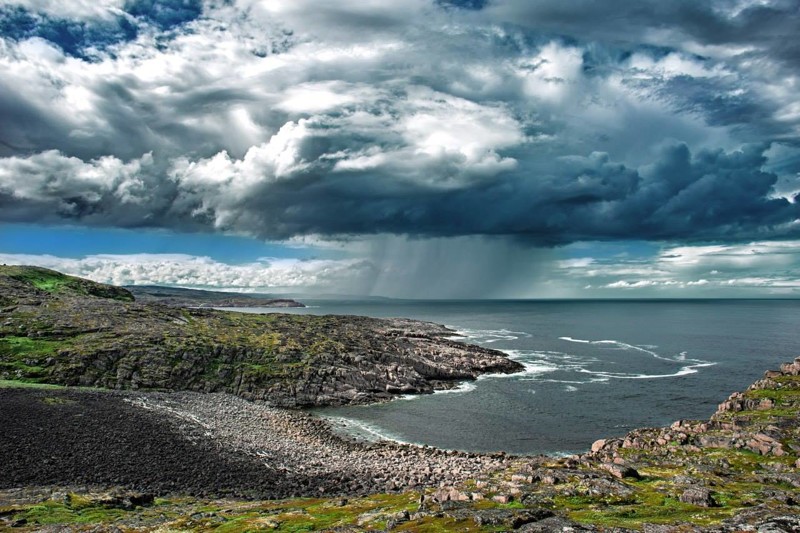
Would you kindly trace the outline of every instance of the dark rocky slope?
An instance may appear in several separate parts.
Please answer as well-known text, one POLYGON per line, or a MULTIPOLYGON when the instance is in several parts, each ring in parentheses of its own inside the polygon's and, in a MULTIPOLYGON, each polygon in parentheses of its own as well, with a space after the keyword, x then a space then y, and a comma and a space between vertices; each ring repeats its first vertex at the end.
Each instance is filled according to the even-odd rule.
POLYGON ((157 303, 177 307, 259 307, 282 308, 305 307, 304 304, 291 299, 281 298, 271 298, 265 296, 227 292, 156 286, 126 286, 125 289, 132 293, 136 301, 144 303, 157 303))
POLYGON ((449 340, 454 332, 435 324, 399 319, 384 320, 343 316, 253 315, 201 309, 187 309, 134 301, 127 290, 103 285, 35 267, 4 267, 0 267, 0 379, 121 389, 145 389, 229 392, 245 398, 266 400, 275 405, 293 407, 372 402, 389 399, 400 393, 428 393, 486 373, 513 373, 523 368, 500 352, 449 340))
POLYGON ((292 481, 263 468, 257 458, 217 447, 208 439, 183 439, 180 422, 137 407, 124 401, 124 396, 105 391, 8 389, 0 389, 0 449, 3 459, 0 488, 5 489, 29 485, 92 486, 117 486, 159 493, 178 492, 199 495, 224 495, 244 497, 265 497, 286 496, 292 481))

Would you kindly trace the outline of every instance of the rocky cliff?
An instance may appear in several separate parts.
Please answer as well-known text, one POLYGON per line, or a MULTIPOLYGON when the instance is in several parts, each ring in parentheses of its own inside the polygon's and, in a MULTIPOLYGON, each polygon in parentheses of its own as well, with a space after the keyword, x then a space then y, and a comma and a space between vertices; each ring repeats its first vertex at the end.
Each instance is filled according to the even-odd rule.
POLYGON ((128 291, 38 268, 2 266, 0 272, 0 379, 121 389, 187 390, 229 392, 245 398, 266 400, 275 405, 292 407, 374 402, 389 399, 398 394, 428 393, 486 373, 510 373, 522 370, 521 366, 501 353, 448 339, 455 334, 443 326, 401 319, 384 320, 346 316, 252 315, 201 309, 185 309, 151 303, 135 302, 128 291))

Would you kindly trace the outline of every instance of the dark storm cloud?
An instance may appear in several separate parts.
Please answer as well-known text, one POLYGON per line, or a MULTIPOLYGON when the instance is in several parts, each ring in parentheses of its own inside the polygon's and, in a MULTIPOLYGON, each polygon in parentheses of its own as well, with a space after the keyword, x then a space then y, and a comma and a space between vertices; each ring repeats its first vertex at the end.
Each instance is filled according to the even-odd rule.
POLYGON ((798 64, 796 36, 800 27, 800 5, 794 0, 781 0, 764 2, 732 1, 698 2, 690 0, 677 0, 669 2, 646 0, 631 2, 624 0, 579 0, 572 2, 549 0, 533 2, 519 2, 511 0, 494 0, 486 9, 498 20, 569 35, 582 39, 597 39, 615 42, 652 43, 663 44, 656 31, 689 37, 704 44, 756 44, 775 51, 778 56, 794 64, 798 64))
MULTIPOLYGON (((231 191, 231 181, 247 181, 246 170, 210 160, 174 172, 174 180, 159 180, 157 165, 150 160, 125 164, 111 160, 96 162, 89 169, 78 160, 66 160, 51 152, 0 170, 0 184, 5 173, 24 172, 41 180, 30 184, 26 201, 5 190, 0 202, 5 219, 26 222, 65 219, 88 224, 134 226, 170 226, 190 230, 218 228, 280 239, 309 234, 332 235, 394 233, 426 236, 489 235, 512 235, 532 243, 550 245, 582 240, 626 239, 729 240, 793 236, 798 231, 790 226, 800 215, 800 204, 768 197, 777 177, 762 170, 766 146, 748 146, 737 152, 701 151, 693 156, 684 144, 664 148, 656 163, 636 170, 610 160, 605 154, 562 158, 555 174, 532 176, 513 172, 500 181, 484 181, 454 189, 410 182, 403 184, 385 180, 369 172, 333 173, 333 164, 318 164, 297 170, 292 176, 256 182, 238 193, 231 191), (110 179, 102 186, 85 178, 102 168, 110 179), (230 177, 220 182, 212 171, 230 177)), ((323 139, 306 138, 300 151, 314 160, 332 146, 323 139)), ((248 170, 266 174, 275 172, 265 167, 248 170)))
POLYGON ((795 202, 800 114, 796 94, 799 8, 797 2, 543 2, 411 0, 405 4, 355 1, 289 1, 103 0, 98 16, 89 1, 77 12, 64 12, 66 4, 38 2, 40 12, 20 0, 0 9, 0 220, 11 222, 74 222, 90 225, 240 232, 275 239, 312 235, 331 237, 389 233, 420 236, 505 235, 545 245, 612 239, 739 240, 796 236, 799 212, 795 202))
POLYGON ((480 10, 484 8, 488 4, 489 0, 437 0, 437 3, 445 7, 452 7, 471 10, 480 10))

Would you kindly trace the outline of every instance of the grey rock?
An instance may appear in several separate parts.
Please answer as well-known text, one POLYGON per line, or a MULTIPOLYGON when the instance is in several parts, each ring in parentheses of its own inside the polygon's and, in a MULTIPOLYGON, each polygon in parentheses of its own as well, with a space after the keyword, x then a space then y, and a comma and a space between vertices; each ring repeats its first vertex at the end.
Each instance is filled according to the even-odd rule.
POLYGON ((693 487, 686 490, 680 495, 679 499, 681 502, 702 507, 714 507, 718 505, 712 496, 710 490, 700 487, 693 487))

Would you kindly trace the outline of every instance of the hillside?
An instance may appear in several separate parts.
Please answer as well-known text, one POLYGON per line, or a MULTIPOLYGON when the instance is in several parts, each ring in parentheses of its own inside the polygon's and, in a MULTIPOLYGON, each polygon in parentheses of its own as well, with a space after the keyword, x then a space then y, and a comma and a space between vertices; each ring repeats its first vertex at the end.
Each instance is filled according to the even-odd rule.
POLYGON ((302 303, 286 298, 273 298, 255 294, 250 294, 159 286, 151 286, 126 286, 125 289, 132 293, 138 302, 157 303, 179 307, 259 307, 280 308, 305 307, 302 303))
POLYGON ((77 277, 67 275, 45 268, 29 266, 15 266, 1 265, 0 270, 0 305, 12 305, 22 300, 73 297, 93 297, 126 302, 133 302, 135 298, 129 291, 123 288, 98 283, 77 277))
POLYGON ((448 340, 455 333, 441 326, 408 320, 380 320, 363 317, 278 315, 258 315, 176 307, 136 301, 128 290, 71 277, 42 268, 1 266, 0 271, 0 379, 121 389, 221 391, 289 407, 371 402, 388 399, 400 393, 427 393, 488 372, 515 372, 522 368, 502 353, 448 340))

